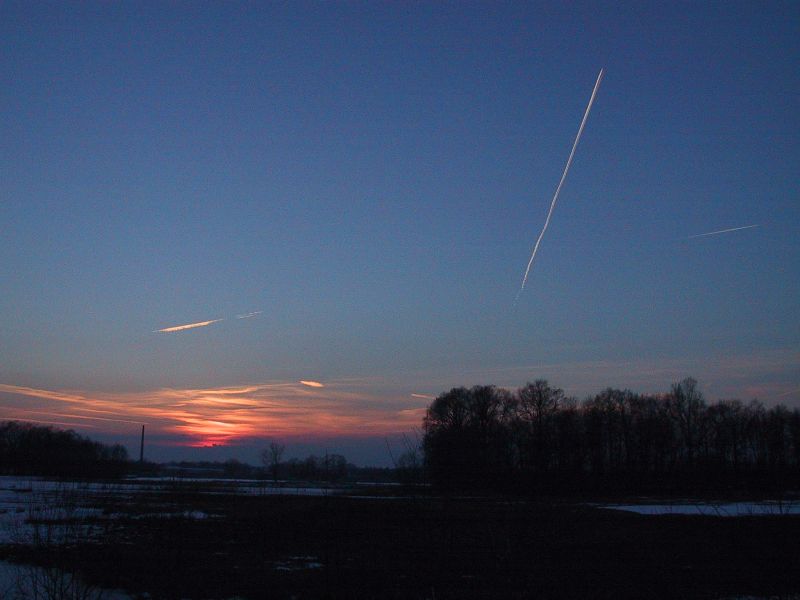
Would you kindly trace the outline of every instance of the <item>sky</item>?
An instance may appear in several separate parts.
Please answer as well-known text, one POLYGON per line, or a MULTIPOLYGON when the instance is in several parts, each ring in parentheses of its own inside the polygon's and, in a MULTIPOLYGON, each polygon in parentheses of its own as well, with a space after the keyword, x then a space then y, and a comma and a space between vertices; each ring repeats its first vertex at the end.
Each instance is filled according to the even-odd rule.
POLYGON ((493 384, 513 388, 540 377, 580 398, 610 386, 657 393, 689 375, 698 379, 707 399, 736 398, 800 407, 800 116, 800 5, 791 2, 593 3, 160 2, 74 3, 0 2, 0 417, 65 426, 103 441, 121 441, 137 456, 140 425, 147 424, 147 456, 155 460, 239 458, 254 463, 268 439, 282 440, 289 456, 338 451, 357 464, 382 465, 418 437, 425 409, 436 395, 457 385, 493 384), (600 69, 605 75, 524 291, 515 299, 600 69))

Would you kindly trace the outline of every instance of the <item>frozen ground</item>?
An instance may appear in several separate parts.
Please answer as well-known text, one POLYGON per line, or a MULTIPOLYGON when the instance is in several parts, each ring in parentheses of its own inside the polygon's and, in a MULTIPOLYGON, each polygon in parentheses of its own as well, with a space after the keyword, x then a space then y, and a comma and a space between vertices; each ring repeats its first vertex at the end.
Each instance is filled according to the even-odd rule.
MULTIPOLYGON (((102 534, 104 524, 121 516, 120 509, 130 518, 177 517, 197 519, 214 518, 205 512, 177 507, 169 496, 177 491, 201 495, 233 494, 238 495, 257 495, 325 496, 345 494, 354 498, 397 499, 401 496, 362 494, 371 486, 329 487, 247 479, 135 478, 112 482, 65 482, 39 478, 2 476, 0 480, 0 544, 25 544, 47 542, 53 539, 73 535, 85 541, 102 534), (135 506, 144 493, 150 498, 146 510, 126 511, 125 506, 135 506), (157 500, 163 495, 163 503, 157 500)), ((800 501, 718 502, 697 501, 689 499, 666 502, 654 498, 639 502, 592 505, 600 508, 626 511, 649 515, 674 514, 730 517, 786 515, 800 515, 800 501)))
POLYGON ((695 515, 729 517, 793 515, 800 515, 800 501, 782 502, 773 501, 751 502, 730 502, 724 503, 679 501, 671 503, 613 504, 593 505, 600 508, 633 512, 646 515, 665 515, 669 514, 684 515, 695 515))
MULTIPOLYGON (((0 480, 0 545, 53 546, 69 545, 74 542, 101 541, 117 519, 169 518, 206 519, 216 517, 200 510, 189 510, 177 505, 170 495, 180 492, 205 495, 210 494, 320 496, 341 493, 343 488, 289 485, 284 482, 275 483, 256 480, 148 478, 129 479, 116 482, 65 482, 32 477, 2 476, 0 480)), ((86 587, 75 574, 55 569, 47 569, 0 560, 0 599, 23 600, 50 597, 48 590, 54 588, 75 590, 73 597, 88 600, 130 600, 130 596, 122 592, 86 587)), ((294 571, 320 568, 323 564, 314 556, 290 556, 274 563, 273 568, 280 571, 294 571)))
POLYGON ((34 566, 17 564, 0 560, 0 597, 4 600, 36 600, 48 598, 79 598, 83 600, 131 600, 132 596, 121 591, 102 589, 87 585, 74 575, 57 569, 46 569, 34 566))
MULTIPOLYGON (((410 592, 407 596, 423 597, 427 583, 417 588, 412 582, 434 561, 453 560, 445 566, 455 582, 475 574, 465 565, 480 564, 498 536, 510 543, 506 558, 524 556, 540 546, 552 547, 556 556, 567 548, 560 541, 563 530, 572 531, 568 539, 594 552, 598 543, 615 552, 639 531, 651 537, 642 543, 654 552, 685 553, 689 564, 705 565, 707 553, 692 549, 709 536, 715 541, 708 547, 730 542, 732 530, 743 570, 773 583, 777 573, 755 570, 750 556, 784 556, 780 547, 797 536, 782 537, 782 530, 795 531, 799 522, 794 518, 731 521, 726 519, 641 519, 612 514, 605 509, 650 514, 702 515, 723 517, 800 514, 800 502, 712 502, 683 499, 666 502, 660 497, 639 497, 613 503, 592 504, 601 511, 578 509, 571 503, 554 504, 488 497, 449 497, 444 518, 439 495, 411 496, 372 486, 329 487, 249 480, 146 478, 107 482, 62 482, 30 477, 0 477, 0 550, 17 560, 48 564, 41 556, 69 556, 64 565, 103 565, 93 569, 77 569, 93 581, 133 581, 97 577, 118 564, 150 566, 140 572, 154 573, 179 550, 189 564, 205 564, 210 571, 207 575, 187 568, 180 580, 204 590, 217 584, 216 597, 223 598, 234 589, 223 582, 229 573, 248 573, 235 593, 258 598, 261 585, 318 586, 322 591, 330 572, 358 587, 369 576, 375 589, 394 588, 410 592), (300 498, 287 502, 272 495, 340 496, 328 499, 300 498), (518 521, 537 539, 516 535, 518 521), (107 566, 102 560, 110 548, 116 553, 107 566), (265 535, 279 542, 274 548, 264 544, 265 535), (694 542, 671 546, 676 536, 694 542)), ((73 582, 73 572, 0 562, 0 599, 23 600, 37 596, 22 594, 33 586, 73 582)), ((168 589, 170 579, 155 575, 139 586, 148 591, 168 589)), ((545 570, 525 581, 534 582, 546 577, 565 582, 574 574, 567 569, 554 575, 545 570)), ((129 600, 129 596, 116 591, 82 597, 88 600, 129 600)), ((645 559, 649 574, 635 581, 644 586, 664 573, 660 565, 653 569, 645 559)), ((527 563, 520 562, 513 572, 529 572, 527 563)), ((582 576, 594 577, 590 568, 582 576)), ((639 573, 638 567, 622 572, 639 573)))
POLYGON ((157 517, 177 517, 201 519, 211 516, 201 511, 186 511, 169 505, 167 496, 178 490, 201 494, 324 496, 342 493, 345 489, 314 486, 302 486, 253 480, 149 478, 128 479, 115 482, 65 482, 39 478, 2 476, 0 480, 0 544, 25 544, 50 542, 56 539, 63 541, 71 535, 85 541, 102 534, 104 522, 119 517, 120 513, 103 510, 110 505, 133 505, 140 494, 165 495, 165 504, 156 512, 137 512, 134 518, 157 517))

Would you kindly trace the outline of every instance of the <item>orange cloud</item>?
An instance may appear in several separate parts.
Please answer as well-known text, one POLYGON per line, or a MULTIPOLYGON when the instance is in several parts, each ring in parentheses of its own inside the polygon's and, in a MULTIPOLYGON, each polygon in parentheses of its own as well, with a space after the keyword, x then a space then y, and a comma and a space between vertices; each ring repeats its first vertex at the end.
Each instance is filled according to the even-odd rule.
POLYGON ((227 444, 244 438, 264 436, 319 435, 385 435, 408 431, 420 425, 422 409, 410 407, 400 398, 382 398, 335 383, 330 387, 311 381, 293 382, 274 381, 265 383, 234 387, 177 389, 169 388, 133 393, 98 393, 46 390, 0 383, 0 419, 28 419, 26 415, 45 415, 59 418, 59 424, 71 427, 84 427, 88 421, 109 431, 129 430, 133 424, 146 423, 151 432, 179 436, 187 445, 198 446, 227 444))

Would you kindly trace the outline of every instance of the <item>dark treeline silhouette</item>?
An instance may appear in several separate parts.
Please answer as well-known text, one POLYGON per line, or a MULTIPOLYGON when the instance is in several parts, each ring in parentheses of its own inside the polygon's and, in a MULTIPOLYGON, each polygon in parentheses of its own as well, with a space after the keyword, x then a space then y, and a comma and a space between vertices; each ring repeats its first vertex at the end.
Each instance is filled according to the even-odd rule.
POLYGON ((42 475, 46 476, 87 478, 92 477, 120 477, 126 473, 129 465, 127 451, 123 446, 117 444, 112 446, 93 441, 74 432, 12 421, 0 422, 0 473, 12 475, 42 475))
POLYGON ((433 483, 447 487, 489 488, 533 492, 596 490, 620 491, 743 490, 785 489, 800 484, 800 410, 779 405, 768 409, 758 401, 721 400, 707 405, 694 379, 688 378, 674 385, 668 394, 649 395, 609 388, 579 403, 540 379, 513 392, 492 386, 453 389, 438 396, 429 407, 424 421, 423 446, 427 471, 433 483))
POLYGON ((311 455, 304 459, 292 459, 280 464, 279 471, 286 479, 299 479, 329 481, 344 481, 351 472, 357 472, 358 468, 348 463, 345 457, 339 454, 326 454, 321 456, 311 455))
POLYGON ((397 469, 377 467, 359 467, 349 462, 341 454, 330 453, 319 456, 311 455, 304 458, 294 458, 284 461, 272 462, 272 458, 268 456, 268 464, 256 466, 232 458, 223 462, 193 461, 169 462, 157 467, 156 475, 183 477, 214 478, 233 478, 278 479, 282 481, 322 481, 333 482, 360 481, 383 482, 395 481, 398 477, 397 469))
POLYGON ((343 481, 351 474, 360 470, 353 465, 348 463, 344 456, 337 454, 326 454, 322 456, 310 455, 304 459, 295 458, 280 463, 279 458, 262 467, 257 467, 231 459, 224 463, 224 475, 228 477, 244 477, 248 476, 262 478, 268 477, 276 479, 279 474, 281 479, 290 480, 323 481, 343 481))

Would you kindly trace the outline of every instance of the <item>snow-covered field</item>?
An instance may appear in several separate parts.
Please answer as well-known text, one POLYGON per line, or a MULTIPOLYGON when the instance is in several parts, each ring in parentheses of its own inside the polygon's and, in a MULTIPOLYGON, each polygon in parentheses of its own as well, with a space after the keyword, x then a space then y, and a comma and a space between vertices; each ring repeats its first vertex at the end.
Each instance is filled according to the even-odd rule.
MULTIPOLYGON (((345 495, 355 498, 395 499, 409 496, 371 495, 373 485, 354 485, 350 487, 303 485, 247 479, 135 478, 111 482, 66 482, 41 478, 2 476, 0 480, 0 545, 16 545, 58 547, 75 543, 100 542, 126 519, 164 518, 209 519, 222 518, 220 514, 213 514, 215 502, 193 504, 188 498, 228 494, 254 496, 273 495, 310 496, 345 495)), ((597 508, 628 511, 646 515, 698 515, 728 517, 800 515, 800 501, 722 502, 679 500, 667 502, 654 497, 639 502, 591 505, 597 508)), ((71 573, 0 561, 0 598, 19 600, 48 596, 35 595, 36 586, 68 584, 78 586, 84 585, 71 573)), ((273 561, 272 568, 278 571, 314 570, 324 566, 317 556, 293 555, 273 561)), ((86 599, 128 600, 129 596, 121 592, 95 590, 86 599)))
MULTIPOLYGON (((75 536, 85 541, 102 535, 105 524, 121 516, 113 507, 133 506, 146 494, 150 499, 147 510, 138 510, 125 513, 128 518, 177 517, 197 519, 214 518, 205 512, 175 505, 169 496, 177 491, 199 495, 235 494, 252 496, 271 495, 320 496, 345 494, 357 498, 393 499, 392 496, 363 495, 364 487, 328 487, 248 479, 134 478, 111 482, 67 482, 31 477, 1 476, 0 481, 0 544, 21 544, 46 543, 57 539, 63 541, 65 536, 75 536), (163 503, 157 500, 163 494, 163 503)), ((592 505, 601 508, 627 511, 650 515, 668 514, 717 516, 726 517, 788 515, 800 515, 800 501, 714 502, 687 500, 664 501, 650 499, 640 502, 592 505)))
MULTIPOLYGON (((342 493, 345 488, 268 482, 257 480, 150 478, 135 478, 112 482, 66 482, 34 477, 1 476, 0 481, 0 545, 58 546, 102 540, 110 527, 118 518, 171 518, 206 519, 218 516, 199 510, 186 510, 186 506, 177 506, 171 496, 177 492, 204 495, 208 494, 322 496, 342 493)), ((131 597, 123 592, 87 588, 76 575, 56 569, 47 569, 0 560, 0 598, 14 600, 51 597, 47 593, 48 586, 71 587, 77 590, 74 596, 91 600, 127 600, 131 597)), ((289 556, 273 565, 276 570, 289 571, 320 568, 321 564, 315 556, 289 556)))
POLYGON ((2 476, 0 480, 0 544, 18 544, 49 543, 55 540, 66 541, 65 537, 74 536, 86 541, 103 534, 104 522, 120 517, 119 513, 107 511, 107 506, 133 504, 139 495, 165 496, 165 504, 158 508, 158 512, 137 512, 134 518, 157 517, 179 517, 201 519, 213 516, 197 510, 188 511, 168 505, 166 496, 178 490, 199 494, 322 496, 342 493, 345 489, 314 486, 300 486, 254 480, 148 478, 128 479, 115 482, 65 482, 40 478, 2 476))

